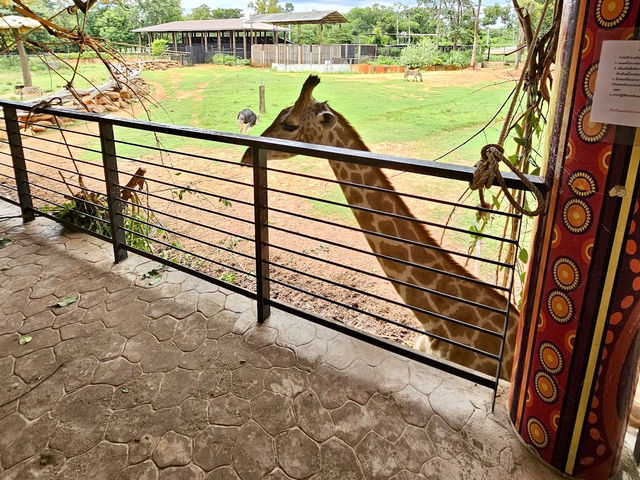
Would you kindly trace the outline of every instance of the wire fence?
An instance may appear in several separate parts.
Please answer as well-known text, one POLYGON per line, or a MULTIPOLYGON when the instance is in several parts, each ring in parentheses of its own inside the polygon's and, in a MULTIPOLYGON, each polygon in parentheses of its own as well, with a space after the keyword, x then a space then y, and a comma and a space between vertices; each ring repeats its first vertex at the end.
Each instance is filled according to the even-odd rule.
MULTIPOLYGON (((517 214, 491 210, 491 226, 482 233, 469 226, 490 213, 485 209, 449 198, 473 175, 470 168, 261 137, 252 137, 57 109, 39 108, 34 111, 82 121, 67 127, 56 126, 37 136, 21 128, 18 115, 29 107, 16 102, 0 101, 4 113, 0 131, 0 198, 20 206, 26 221, 42 214, 112 242, 116 262, 133 252, 192 274, 257 301, 257 322, 266 320, 272 306, 497 390, 504 343, 514 327, 512 299, 516 269, 515 256, 505 261, 497 254, 504 244, 517 249, 519 237, 507 235, 507 222, 521 220, 517 214), (305 156, 302 160, 267 161, 267 149, 305 156), (447 360, 409 348, 426 338, 447 360), (480 358, 485 366, 476 372, 458 363, 477 364, 480 358), (472 253, 467 247, 471 239, 483 246, 472 253), (249 148, 248 164, 236 161, 249 148), (496 268, 507 281, 496 281, 496 268)), ((524 188, 516 177, 504 174, 510 188, 524 188)), ((540 188, 545 188, 538 178, 530 178, 540 188)))

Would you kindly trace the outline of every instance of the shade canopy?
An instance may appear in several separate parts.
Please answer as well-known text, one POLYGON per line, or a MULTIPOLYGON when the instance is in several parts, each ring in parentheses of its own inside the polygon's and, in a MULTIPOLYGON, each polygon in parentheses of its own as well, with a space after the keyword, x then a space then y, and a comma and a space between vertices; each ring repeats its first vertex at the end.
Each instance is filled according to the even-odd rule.
POLYGON ((291 12, 288 13, 266 14, 255 15, 249 18, 249 22, 262 22, 275 25, 310 24, 317 24, 348 23, 347 19, 337 11, 333 10, 325 11, 291 12))
POLYGON ((5 30, 17 30, 21 34, 26 33, 31 30, 41 27, 41 23, 36 20, 26 17, 19 16, 13 15, 9 15, 0 17, 0 31, 5 30))
MULTIPOLYGON (((206 32, 229 31, 244 31, 257 30, 274 31, 273 25, 265 23, 249 22, 242 18, 234 19, 191 20, 185 21, 177 21, 134 29, 133 32, 146 33, 189 32, 206 32)), ((276 27, 276 31, 288 31, 288 29, 280 27, 276 27)))

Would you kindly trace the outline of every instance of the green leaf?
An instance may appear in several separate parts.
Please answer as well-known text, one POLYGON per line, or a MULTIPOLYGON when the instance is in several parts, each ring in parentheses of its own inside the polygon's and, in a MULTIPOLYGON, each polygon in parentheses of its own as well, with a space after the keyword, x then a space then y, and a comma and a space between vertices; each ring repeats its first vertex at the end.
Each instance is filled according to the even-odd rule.
POLYGON ((492 201, 495 207, 499 209, 500 207, 500 202, 497 196, 496 195, 492 195, 492 201))
POLYGON ((0 238, 0 249, 5 247, 6 245, 7 244, 11 242, 11 240, 7 238, 1 237, 0 238))
POLYGON ((527 145, 527 141, 525 138, 515 137, 514 138, 515 143, 521 146, 525 146, 527 145))
POLYGON ((22 335, 19 339, 19 343, 20 345, 24 345, 32 340, 32 336, 30 335, 22 335))
POLYGON ((144 279, 153 277, 160 276, 163 271, 167 269, 166 265, 159 265, 159 266, 146 272, 142 274, 141 273, 141 278, 144 279))
POLYGON ((161 282, 162 281, 162 277, 160 276, 154 276, 156 277, 152 277, 149 281, 149 285, 155 285, 161 282))
POLYGON ((521 262, 526 263, 527 263, 528 259, 528 252, 525 248, 521 248, 518 255, 518 258, 521 262))
POLYGON ((520 124, 516 124, 514 127, 518 136, 520 137, 524 137, 523 129, 520 124))
POLYGON ((77 301, 79 297, 78 296, 78 295, 68 297, 64 298, 59 301, 58 300, 57 306, 61 307, 65 307, 77 301))

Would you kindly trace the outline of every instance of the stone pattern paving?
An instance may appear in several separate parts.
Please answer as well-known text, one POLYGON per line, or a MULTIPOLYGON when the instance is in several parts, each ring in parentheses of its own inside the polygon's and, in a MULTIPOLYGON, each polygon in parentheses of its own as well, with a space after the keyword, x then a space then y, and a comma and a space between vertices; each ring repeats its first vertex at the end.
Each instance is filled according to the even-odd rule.
MULTIPOLYGON (((111 480, 351 479, 434 480, 550 479, 561 478, 537 461, 511 431, 501 394, 495 413, 489 413, 490 391, 276 311, 266 324, 258 327, 250 300, 177 271, 165 270, 162 283, 152 286, 141 276, 158 265, 134 254, 119 264, 113 264, 111 246, 80 233, 63 233, 59 226, 42 218, 23 226, 20 220, 0 220, 0 235, 11 240, 0 252, 0 479, 111 480), (79 293, 79 300, 65 307, 55 307, 59 300, 79 293), (33 340, 21 345, 20 336, 28 334, 33 340)), ((626 453, 625 468, 618 478, 639 478, 626 453)), ((17 210, 0 203, 0 216, 17 214, 17 210)))

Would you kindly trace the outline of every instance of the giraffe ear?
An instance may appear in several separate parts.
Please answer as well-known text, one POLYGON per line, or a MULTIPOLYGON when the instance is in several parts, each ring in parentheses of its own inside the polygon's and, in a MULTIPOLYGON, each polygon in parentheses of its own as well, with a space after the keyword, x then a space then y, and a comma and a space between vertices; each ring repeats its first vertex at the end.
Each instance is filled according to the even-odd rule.
POLYGON ((336 126, 337 122, 337 118, 335 114, 328 110, 327 110, 318 114, 319 119, 320 123, 325 130, 331 130, 336 126))

